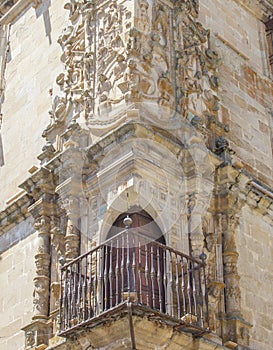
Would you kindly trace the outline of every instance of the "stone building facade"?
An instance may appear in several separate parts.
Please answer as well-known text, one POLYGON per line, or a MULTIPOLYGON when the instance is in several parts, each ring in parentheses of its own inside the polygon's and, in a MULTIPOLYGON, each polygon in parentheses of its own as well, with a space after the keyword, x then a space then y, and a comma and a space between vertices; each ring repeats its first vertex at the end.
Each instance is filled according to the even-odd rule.
POLYGON ((238 349, 271 350, 273 341, 273 275, 271 266, 273 259, 273 74, 272 55, 273 45, 273 0, 70 0, 66 3, 60 0, 9 0, 0 4, 0 183, 1 187, 0 202, 0 349, 44 349, 238 349))

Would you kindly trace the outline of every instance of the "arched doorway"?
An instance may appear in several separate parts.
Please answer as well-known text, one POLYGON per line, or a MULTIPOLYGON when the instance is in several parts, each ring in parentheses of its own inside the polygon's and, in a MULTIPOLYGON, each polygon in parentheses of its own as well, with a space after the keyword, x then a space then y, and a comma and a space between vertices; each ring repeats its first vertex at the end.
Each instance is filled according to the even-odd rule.
POLYGON ((166 259, 164 252, 165 239, 159 227, 150 215, 146 211, 135 209, 122 214, 114 222, 108 234, 105 247, 104 276, 104 309, 108 309, 123 302, 132 301, 165 312, 166 288, 164 284, 164 275, 166 278, 166 259), (124 219, 128 216, 131 218, 132 222, 129 228, 125 229, 124 219))

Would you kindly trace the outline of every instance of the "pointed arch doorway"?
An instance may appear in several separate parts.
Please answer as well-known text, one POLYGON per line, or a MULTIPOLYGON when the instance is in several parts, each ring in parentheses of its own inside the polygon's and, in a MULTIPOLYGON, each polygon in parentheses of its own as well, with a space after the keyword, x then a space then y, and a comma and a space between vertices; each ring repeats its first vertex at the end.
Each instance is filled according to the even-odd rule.
POLYGON ((144 210, 134 208, 134 209, 122 214, 116 219, 108 233, 105 249, 104 277, 104 309, 108 309, 126 301, 133 301, 161 311, 165 313, 166 287, 164 284, 164 278, 166 278, 166 257, 164 253, 165 239, 160 228, 151 216, 144 210), (124 219, 128 216, 131 218, 132 222, 129 229, 125 229, 124 219))

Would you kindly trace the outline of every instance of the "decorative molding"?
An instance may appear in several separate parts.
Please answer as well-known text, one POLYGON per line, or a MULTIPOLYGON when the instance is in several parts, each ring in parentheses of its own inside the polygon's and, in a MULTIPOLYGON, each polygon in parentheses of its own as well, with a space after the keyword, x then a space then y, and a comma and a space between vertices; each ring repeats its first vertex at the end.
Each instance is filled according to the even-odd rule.
POLYGON ((6 25, 11 23, 27 8, 32 4, 36 3, 36 1, 32 0, 18 0, 0 19, 0 26, 2 25, 6 25))
POLYGON ((24 220, 31 215, 28 211, 28 207, 31 205, 32 201, 31 197, 26 193, 25 192, 20 194, 20 196, 15 196, 15 199, 4 209, 0 212, 0 235, 6 232, 10 229, 15 226, 20 222, 24 220))
POLYGON ((259 5, 263 12, 263 16, 262 20, 264 21, 268 20, 268 17, 273 14, 273 1, 271 0, 259 0, 259 5))
POLYGON ((245 54, 229 41, 222 36, 221 34, 217 33, 215 34, 218 39, 222 41, 225 45, 232 49, 235 53, 242 57, 244 60, 248 61, 250 60, 249 56, 248 56, 245 54))
POLYGON ((128 110, 139 110, 139 115, 144 119, 148 115, 158 121, 161 117, 170 118, 175 114, 180 114, 180 118, 190 119, 204 139, 206 136, 204 132, 207 114, 217 117, 219 108, 218 87, 218 70, 221 60, 216 52, 210 48, 210 32, 197 21, 199 9, 199 1, 170 1, 154 0, 149 2, 136 0, 134 6, 129 2, 115 0, 111 2, 72 2, 65 5, 65 9, 69 10, 70 23, 63 31, 58 40, 63 50, 62 61, 66 69, 58 75, 56 82, 60 86, 61 94, 54 97, 50 117, 50 123, 42 135, 48 139, 56 137, 56 132, 61 134, 72 121, 82 123, 95 134, 103 134, 116 127, 120 121, 136 118, 128 110))
POLYGON ((273 1, 271 0, 235 0, 238 4, 255 17, 259 20, 264 21, 273 11, 273 1))

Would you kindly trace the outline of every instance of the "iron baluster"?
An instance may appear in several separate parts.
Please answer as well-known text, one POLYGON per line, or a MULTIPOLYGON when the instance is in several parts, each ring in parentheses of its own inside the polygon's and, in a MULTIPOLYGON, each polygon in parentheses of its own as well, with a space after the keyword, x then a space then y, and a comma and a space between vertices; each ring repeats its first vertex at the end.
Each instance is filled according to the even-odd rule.
POLYGON ((108 289, 109 291, 108 284, 108 257, 109 251, 108 253, 109 247, 108 245, 105 245, 104 252, 105 252, 104 259, 104 270, 103 274, 104 288, 104 302, 103 309, 106 310, 107 310, 108 306, 107 304, 108 302, 108 289))
POLYGON ((203 305, 204 305, 203 298, 202 283, 201 276, 201 272, 200 265, 198 265, 198 285, 199 289, 198 296, 199 302, 198 304, 200 312, 200 322, 201 327, 204 327, 204 322, 203 305))
POLYGON ((187 311, 186 296, 186 287, 185 274, 186 276, 185 267, 184 258, 182 257, 180 261, 181 263, 181 289, 182 293, 183 309, 183 315, 186 315, 187 311))
POLYGON ((160 312, 163 312, 163 301, 162 284, 162 278, 161 263, 162 263, 160 259, 160 255, 161 249, 158 245, 157 248, 157 281, 159 293, 159 304, 160 312))
POLYGON ((142 286, 143 274, 142 257, 141 243, 139 239, 138 240, 138 266, 139 284, 139 299, 141 304, 143 304, 143 299, 142 286))
POLYGON ((191 279, 190 262, 188 258, 187 260, 187 278, 188 282, 187 285, 188 303, 189 310, 188 310, 190 317, 190 322, 192 322, 192 296, 191 279))
POLYGON ((104 252, 104 246, 101 246, 99 250, 99 262, 98 266, 99 270, 99 276, 98 285, 99 293, 98 298, 99 308, 98 312, 100 313, 101 310, 104 310, 103 299, 103 289, 104 291, 103 285, 103 281, 104 275, 103 277, 103 272, 104 252))
POLYGON ((124 281, 125 275, 124 277, 125 270, 125 266, 124 268, 125 262, 125 247, 124 236, 122 236, 121 241, 121 248, 122 252, 121 261, 121 285, 122 297, 122 301, 124 301, 124 281))
POLYGON ((149 307, 150 302, 149 304, 149 274, 148 257, 148 246, 146 243, 145 248, 145 275, 146 287, 145 285, 146 293, 146 302, 149 307))
POLYGON ((192 292, 193 296, 193 315, 197 316, 197 292, 196 288, 195 271, 195 264, 193 261, 192 266, 191 272, 192 276, 192 286, 193 294, 192 292))
POLYGON ((119 239, 121 238, 117 238, 116 251, 116 265, 115 269, 116 285, 116 292, 115 290, 116 297, 116 301, 115 305, 118 305, 120 299, 119 296, 119 290, 120 276, 119 259, 119 254, 120 250, 119 245, 119 239))
POLYGON ((93 313, 93 311, 92 311, 94 307, 92 300, 93 292, 92 294, 93 282, 93 275, 92 277, 93 269, 93 263, 92 258, 93 254, 90 254, 89 256, 90 260, 89 263, 87 258, 87 263, 89 267, 88 270, 89 274, 88 287, 88 315, 89 319, 92 317, 93 313))
POLYGON ((98 250, 95 251, 95 256, 94 273, 93 289, 94 297, 94 315, 95 315, 99 314, 99 307, 98 302, 99 304, 98 297, 98 277, 97 279, 98 273, 98 250))
POLYGON ((113 273, 113 265, 112 267, 113 259, 113 243, 111 240, 110 244, 110 248, 109 265, 110 263, 109 270, 109 290, 110 308, 114 307, 113 306, 113 273))
POLYGON ((178 261, 178 257, 176 253, 175 255, 175 269, 176 279, 175 277, 176 283, 175 281, 176 289, 176 294, 177 314, 177 318, 181 318, 181 313, 180 296, 180 289, 179 276, 178 261))
POLYGON ((128 302, 130 300, 131 286, 130 269, 130 252, 129 235, 128 230, 126 230, 126 247, 127 245, 126 253, 127 257, 126 261, 126 265, 127 283, 127 294, 128 292, 127 298, 128 302))
POLYGON ((78 286, 77 291, 76 303, 77 311, 77 323, 79 323, 81 319, 81 304, 82 300, 81 296, 82 290, 82 272, 81 265, 82 261, 81 259, 77 261, 77 273, 76 282, 78 286))
POLYGON ((163 285, 165 296, 166 309, 166 313, 168 313, 168 298, 167 289, 168 285, 167 280, 167 259, 166 254, 167 250, 163 249, 163 285))
POLYGON ((152 242, 150 245, 151 249, 149 250, 151 251, 150 255, 151 261, 150 259, 151 266, 151 270, 150 274, 151 276, 152 294, 152 301, 151 306, 152 308, 156 308, 155 297, 155 280, 156 276, 155 276, 154 259, 154 246, 152 242))
POLYGON ((173 301, 174 293, 174 288, 173 283, 174 285, 173 278, 173 262, 172 253, 173 252, 169 251, 170 260, 170 273, 169 271, 170 277, 169 282, 170 290, 170 294, 171 302, 170 300, 171 310, 171 316, 175 317, 174 316, 174 299, 173 301))
POLYGON ((76 314, 77 310, 76 306, 76 302, 77 286, 77 279, 76 274, 77 276, 77 271, 73 271, 73 265, 75 268, 76 264, 75 262, 72 266, 73 276, 73 283, 72 300, 71 302, 72 306, 72 320, 75 320, 76 318, 76 314))
POLYGON ((87 298, 86 300, 87 288, 87 257, 85 257, 84 260, 84 272, 83 281, 82 298, 83 305, 82 314, 82 319, 85 320, 86 320, 87 313, 86 312, 86 306, 87 298))
POLYGON ((134 301, 135 301, 137 293, 136 288, 136 248, 134 236, 133 235, 132 242, 132 271, 133 287, 133 291, 134 301))

